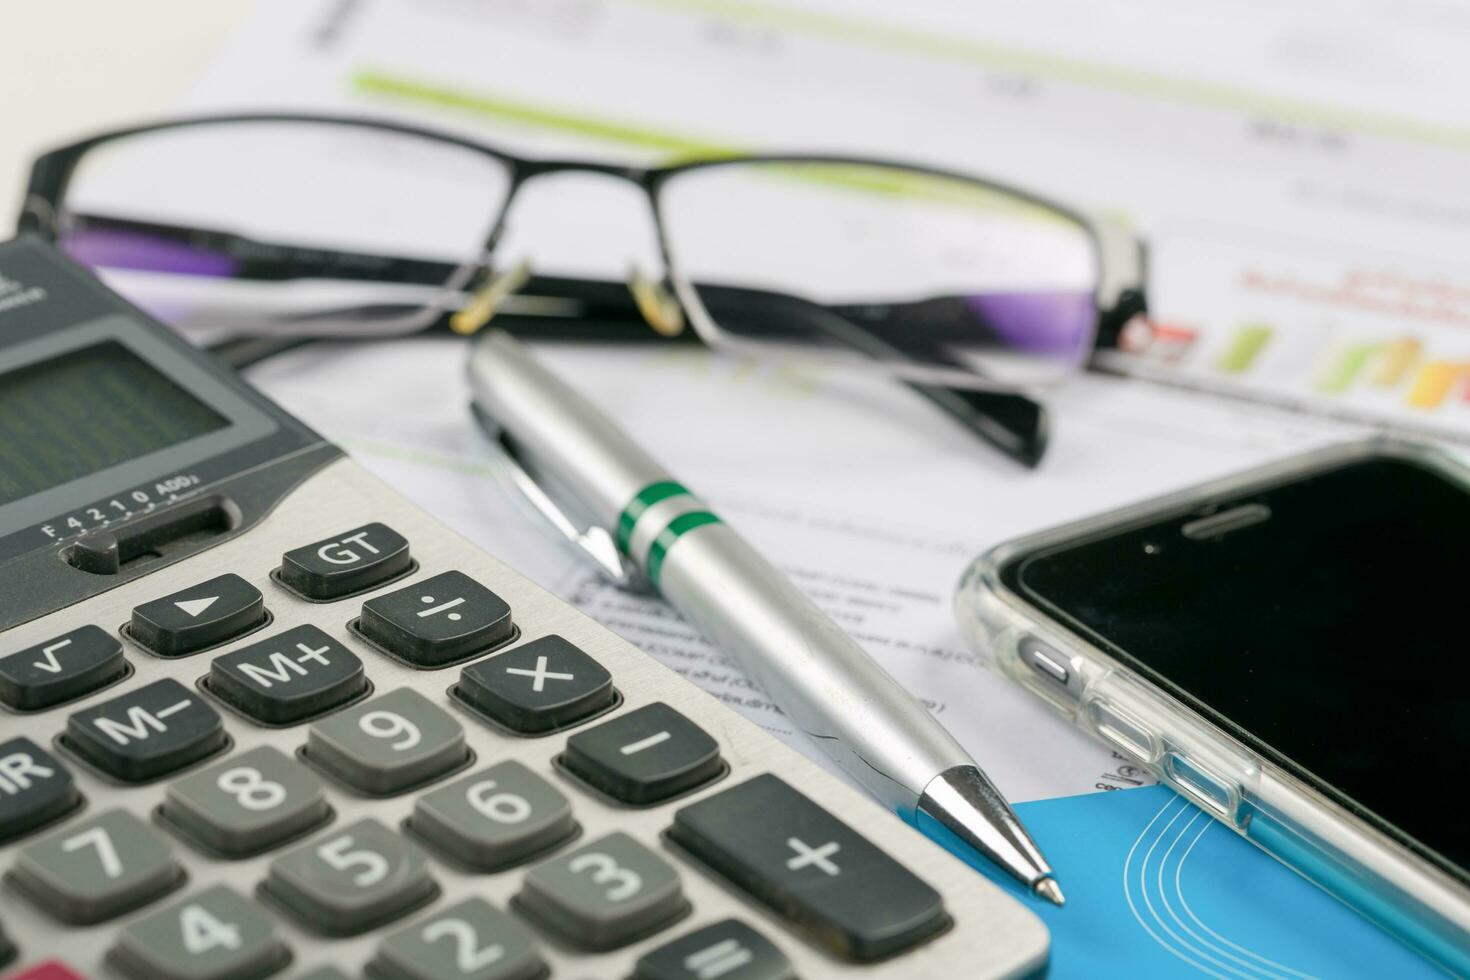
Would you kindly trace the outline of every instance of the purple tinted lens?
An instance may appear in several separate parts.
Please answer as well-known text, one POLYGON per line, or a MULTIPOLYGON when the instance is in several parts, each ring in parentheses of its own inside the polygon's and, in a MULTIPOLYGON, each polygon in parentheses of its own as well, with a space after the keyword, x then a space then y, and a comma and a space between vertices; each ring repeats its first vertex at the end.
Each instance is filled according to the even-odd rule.
POLYGON ((240 269, 238 259, 208 249, 162 236, 129 229, 81 228, 66 235, 60 243, 64 251, 77 261, 91 268, 125 269, 209 277, 231 277, 240 269))
POLYGON ((1077 360, 1086 355, 1097 314, 1093 296, 1087 292, 1016 292, 979 294, 966 297, 966 305, 984 329, 994 337, 1000 347, 1044 358, 1066 361, 1077 360))

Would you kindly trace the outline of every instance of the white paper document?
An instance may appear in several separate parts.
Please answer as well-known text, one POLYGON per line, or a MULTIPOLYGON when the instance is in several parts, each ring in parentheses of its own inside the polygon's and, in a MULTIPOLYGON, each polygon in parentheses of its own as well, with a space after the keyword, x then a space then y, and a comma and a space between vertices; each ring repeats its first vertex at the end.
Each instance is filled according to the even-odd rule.
MULTIPOLYGON (((1283 8, 1229 19, 1230 3, 1144 3, 1116 21, 1088 3, 916 4, 893 5, 652 0, 293 0, 266 5, 191 94, 191 110, 292 108, 410 118, 522 152, 643 163, 737 150, 842 151, 934 164, 1035 188, 1129 221, 1167 263, 1187 249, 1214 262, 1160 294, 1176 347, 1108 366, 1290 403, 1298 412, 1100 375, 1081 376, 1054 393, 1052 449, 1039 471, 1025 471, 979 443, 915 396, 890 382, 671 348, 621 349, 541 344, 537 350, 787 573, 952 730, 1015 801, 1137 784, 1144 777, 979 663, 958 637, 950 605, 959 574, 978 552, 1019 534, 1216 476, 1388 421, 1454 438, 1470 430, 1470 347, 1432 315, 1407 323, 1340 321, 1347 306, 1240 288, 1245 269, 1332 283, 1345 274, 1402 275, 1422 257, 1463 253, 1470 232, 1470 186, 1463 181, 1470 136, 1439 78, 1467 71, 1453 44, 1415 19, 1393 16, 1418 58, 1355 59, 1368 39, 1283 8), (1179 44, 1138 46, 1128 18, 1147 18, 1179 44), (1228 43, 1203 44, 1215 19, 1232 24, 1228 43), (1393 186, 1382 175, 1413 172, 1413 187, 1393 186), (1385 260, 1382 241, 1409 243, 1385 260)), ((438 517, 774 732, 794 738, 783 716, 739 671, 663 604, 602 585, 497 479, 489 446, 468 417, 462 343, 417 340, 312 347, 255 368, 250 379, 438 517)), ((636 188, 598 177, 566 176, 529 188, 516 204, 496 259, 505 268, 527 257, 537 272, 623 279, 631 261, 657 269, 652 223, 636 188)), ((1453 270, 1423 277, 1453 285, 1453 270)))

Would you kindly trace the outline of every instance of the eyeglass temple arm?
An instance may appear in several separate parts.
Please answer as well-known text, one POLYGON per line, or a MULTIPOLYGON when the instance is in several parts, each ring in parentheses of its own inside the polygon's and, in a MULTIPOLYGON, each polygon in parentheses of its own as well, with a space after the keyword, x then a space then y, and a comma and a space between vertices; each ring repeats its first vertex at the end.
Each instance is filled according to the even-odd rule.
MULTIPOLYGON (((961 389, 899 378, 901 383, 933 404, 981 440, 1028 467, 1035 467, 1044 455, 1049 435, 1049 417, 1044 404, 1022 393, 961 389)), ((804 299, 789 295, 738 287, 701 287, 727 309, 742 302, 761 306, 760 312, 778 322, 785 318, 799 322, 840 346, 879 360, 905 360, 905 354, 875 333, 851 323, 836 311, 804 299)), ((928 356, 960 367, 934 350, 928 356)))

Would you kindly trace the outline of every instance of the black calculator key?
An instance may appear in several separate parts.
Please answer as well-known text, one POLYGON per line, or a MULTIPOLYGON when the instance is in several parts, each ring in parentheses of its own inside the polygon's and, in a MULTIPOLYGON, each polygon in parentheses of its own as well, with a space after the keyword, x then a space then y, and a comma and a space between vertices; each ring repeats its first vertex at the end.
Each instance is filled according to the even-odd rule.
POLYGON ((802 930, 812 939, 835 954, 856 961, 873 961, 901 952, 944 930, 949 923, 940 894, 851 828, 774 775, 763 774, 678 810, 668 835, 676 844, 802 930))
POLYGON ((570 737, 560 761, 566 769, 596 789, 621 802, 640 806, 671 798, 715 778, 725 771, 717 742, 703 730, 665 703, 655 702, 570 737))
POLYGON ((304 624, 273 637, 220 656, 212 660, 208 683, 211 691, 251 717, 268 724, 288 725, 319 714, 363 694, 368 684, 361 659, 315 625, 304 624))
POLYGON ((18 710, 37 710, 75 698, 104 686, 125 675, 127 668, 120 640, 94 625, 86 625, 48 641, 0 658, 0 701, 18 710))
POLYGON ((568 640, 554 635, 533 640, 517 648, 464 667, 455 693, 465 702, 498 723, 518 733, 537 734, 563 728, 611 706, 617 698, 609 672, 568 640))
POLYGON ((192 691, 174 679, 161 679, 91 708, 74 713, 68 720, 65 737, 68 747, 113 778, 124 781, 144 781, 179 769, 222 749, 228 742, 219 714, 192 691))
POLYGON ((239 576, 231 572, 138 606, 134 609, 129 627, 129 634, 139 643, 160 656, 177 657, 219 644, 250 631, 263 623, 266 615, 262 593, 239 576))
POLYGON ((502 598, 459 571, 450 571, 428 578, 406 588, 369 600, 363 605, 358 627, 362 634, 393 655, 418 667, 436 667, 461 660, 475 653, 487 651, 512 639, 515 634, 510 608, 502 598))
POLYGON ((70 773, 62 764, 28 738, 18 736, 0 744, 0 840, 7 840, 24 834, 69 812, 79 804, 80 797, 70 773))
POLYGON ((746 924, 734 919, 727 919, 694 931, 646 954, 636 962, 633 980, 795 980, 795 973, 789 960, 774 944, 746 924))
POLYGON ((412 566, 408 541, 395 531, 381 523, 371 523, 284 553, 278 576, 280 581, 308 599, 327 601, 365 591, 406 573, 412 566))

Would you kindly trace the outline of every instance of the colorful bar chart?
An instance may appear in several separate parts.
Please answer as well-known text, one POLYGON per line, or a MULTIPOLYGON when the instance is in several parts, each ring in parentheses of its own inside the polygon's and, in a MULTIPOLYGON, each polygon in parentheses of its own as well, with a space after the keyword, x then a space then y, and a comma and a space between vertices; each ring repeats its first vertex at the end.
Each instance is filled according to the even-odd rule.
POLYGON ((1320 392, 1326 394, 1339 394, 1347 391, 1369 363, 1371 358, 1381 349, 1377 344, 1358 344, 1343 349, 1330 362, 1327 371, 1319 377, 1315 388, 1320 392))
POLYGON ((1226 348, 1217 361, 1217 369, 1224 373, 1238 375, 1247 373, 1275 334, 1273 328, 1264 324, 1246 324, 1239 327, 1233 335, 1226 348))
POLYGON ((1410 407, 1418 409, 1436 409, 1446 400, 1456 382, 1465 377, 1467 369, 1467 364, 1445 361, 1432 361, 1425 364, 1415 377, 1408 395, 1408 403, 1410 407))

